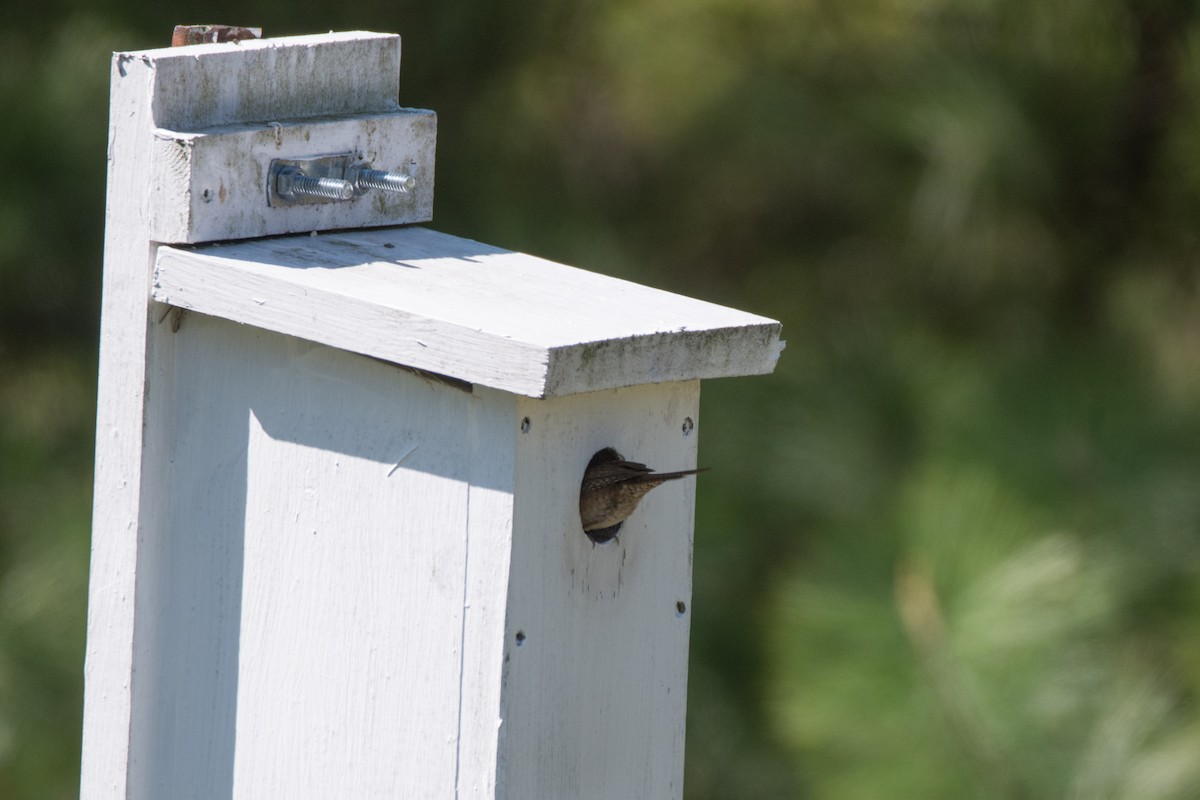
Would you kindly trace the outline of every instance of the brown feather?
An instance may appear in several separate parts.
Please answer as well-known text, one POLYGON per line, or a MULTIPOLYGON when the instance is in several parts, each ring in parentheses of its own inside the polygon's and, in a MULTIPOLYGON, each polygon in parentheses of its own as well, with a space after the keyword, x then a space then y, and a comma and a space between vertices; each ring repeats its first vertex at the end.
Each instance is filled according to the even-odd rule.
POLYGON ((584 529, 596 542, 606 541, 614 537, 625 519, 631 515, 644 495, 664 482, 703 472, 705 468, 659 473, 641 463, 625 460, 614 448, 604 448, 591 459, 583 477, 580 496, 580 514, 584 529))

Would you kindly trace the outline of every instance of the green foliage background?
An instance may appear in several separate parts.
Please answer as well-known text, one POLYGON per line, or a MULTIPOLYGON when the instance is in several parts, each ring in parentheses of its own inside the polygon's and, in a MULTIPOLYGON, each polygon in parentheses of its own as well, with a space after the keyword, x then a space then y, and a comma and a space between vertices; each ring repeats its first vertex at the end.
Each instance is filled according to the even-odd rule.
POLYGON ((0 161, 5 167, 0 203, 0 798, 69 798, 77 793, 109 52, 166 45, 174 22, 216 21, 265 26, 268 35, 363 28, 404 34, 401 103, 440 112, 436 227, 782 319, 789 344, 775 376, 706 383, 701 461, 718 468, 700 481, 686 783, 687 798, 1192 798, 1200 796, 1200 82, 1198 8, 1184 0, 840 0, 611 0, 605 3, 531 0, 444 4, 396 0, 310 6, 262 0, 205 4, 54 0, 8 7, 0 39, 0 161))

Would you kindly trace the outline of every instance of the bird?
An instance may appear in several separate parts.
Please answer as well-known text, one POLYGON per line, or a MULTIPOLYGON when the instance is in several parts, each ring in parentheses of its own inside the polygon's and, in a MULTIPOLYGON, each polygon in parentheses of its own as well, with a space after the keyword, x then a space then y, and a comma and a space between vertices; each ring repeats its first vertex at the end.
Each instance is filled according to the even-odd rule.
POLYGON ((581 485, 579 508, 583 530, 595 544, 605 543, 616 537, 624 521, 634 512, 643 496, 662 483, 702 472, 709 468, 704 468, 658 473, 644 464, 626 460, 614 448, 606 447, 592 457, 585 471, 581 485))

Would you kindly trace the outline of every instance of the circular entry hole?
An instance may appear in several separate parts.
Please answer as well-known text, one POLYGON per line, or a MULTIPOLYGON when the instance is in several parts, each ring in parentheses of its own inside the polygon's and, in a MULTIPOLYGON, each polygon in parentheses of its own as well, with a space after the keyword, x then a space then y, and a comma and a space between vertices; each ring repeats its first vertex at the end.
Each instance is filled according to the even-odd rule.
POLYGON ((519 647, 523 646, 526 639, 524 632, 520 630, 516 632, 515 637, 516 645, 519 647))
POLYGON ((686 613, 687 607, 685 601, 680 600, 675 603, 676 613, 677 617, 682 617, 686 613))

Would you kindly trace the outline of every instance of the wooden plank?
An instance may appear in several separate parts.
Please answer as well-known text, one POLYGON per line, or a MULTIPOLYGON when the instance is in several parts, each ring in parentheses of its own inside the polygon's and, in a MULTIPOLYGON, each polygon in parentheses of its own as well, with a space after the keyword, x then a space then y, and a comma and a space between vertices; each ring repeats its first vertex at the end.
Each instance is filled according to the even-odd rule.
POLYGON ((223 125, 393 111, 397 107, 400 67, 400 37, 396 35, 354 31, 166 48, 115 54, 117 66, 122 71, 137 61, 153 67, 157 75, 149 88, 155 126, 176 131, 193 131, 223 125))
POLYGON ((303 237, 290 237, 193 248, 159 248, 152 296, 161 302, 305 338, 467 381, 532 397, 560 396, 632 385, 772 372, 782 346, 778 321, 426 229, 410 227, 303 237))
POLYGON ((163 488, 154 468, 143 470, 143 417, 147 368, 159 331, 149 319, 149 259, 153 256, 142 220, 147 217, 148 143, 153 124, 148 96, 154 70, 140 60, 112 70, 111 121, 99 364, 96 454, 86 656, 81 800, 124 800, 128 794, 138 539, 142 524, 142 503, 150 510, 156 490, 163 488))
MULTIPOLYGON (((151 788, 155 768, 140 732, 158 714, 146 675, 156 669, 156 652, 147 646, 161 617, 152 599, 161 576, 156 555, 169 531, 172 496, 181 486, 171 469, 169 381, 175 369, 171 328, 177 318, 149 298, 154 253, 149 227, 155 129, 184 130, 318 114, 388 112, 397 106, 399 37, 374 34, 350 33, 115 54, 112 64, 107 209, 105 235, 92 554, 88 616, 81 793, 82 800, 122 800, 156 796, 151 788)), ((214 750, 196 755, 197 763, 229 767, 230 752, 214 750)), ((204 691, 220 697, 225 674, 209 676, 219 682, 204 691)))
POLYGON ((586 463, 606 445, 665 470, 695 465, 698 425, 699 382, 691 381, 536 400, 485 389, 474 392, 472 424, 472 484, 469 523, 457 797, 466 800, 535 797, 598 800, 621 797, 668 799, 682 797, 695 478, 654 489, 628 521, 617 539, 597 547, 582 532, 578 510, 579 486, 586 463))
POLYGON ((458 740, 457 800, 495 800, 506 796, 498 791, 499 743, 502 726, 502 677, 505 671, 508 589, 510 580, 515 493, 513 484, 517 441, 521 424, 517 411, 518 398, 510 393, 478 388, 473 392, 470 417, 471 481, 467 535, 467 556, 464 607, 462 683, 458 740))
POLYGON ((383 363, 195 314, 172 335, 173 371, 158 387, 171 411, 169 486, 163 535, 149 537, 142 545, 138 650, 137 714, 130 739, 139 760, 132 797, 158 798, 452 796, 455 775, 460 653, 468 497, 468 432, 463 428, 471 394, 383 363))
POLYGON ((682 797, 694 501, 698 477, 667 483, 648 494, 614 541, 595 546, 580 529, 577 494, 584 469, 592 455, 606 445, 662 471, 695 467, 699 422, 699 382, 683 382, 587 394, 545 401, 520 400, 516 413, 530 420, 517 442, 511 573, 509 577, 499 763, 504 798, 538 797, 601 800, 617 797, 666 799, 682 797))
POLYGON ((234 798, 453 797, 458 729, 469 462, 467 432, 463 426, 470 394, 377 362, 292 339, 286 343, 291 357, 269 357, 256 364, 262 377, 249 432, 245 569, 237 708, 237 751, 234 798))
POLYGON ((305 231, 390 225, 426 221, 432 218, 436 116, 430 111, 404 109, 380 114, 365 114, 343 119, 302 120, 212 128, 192 133, 160 129, 155 132, 150 234, 159 242, 187 243, 253 237, 305 231), (271 160, 300 158, 348 152, 378 169, 403 171, 417 179, 416 188, 406 193, 370 191, 346 202, 273 208, 267 201, 268 172, 271 160))

